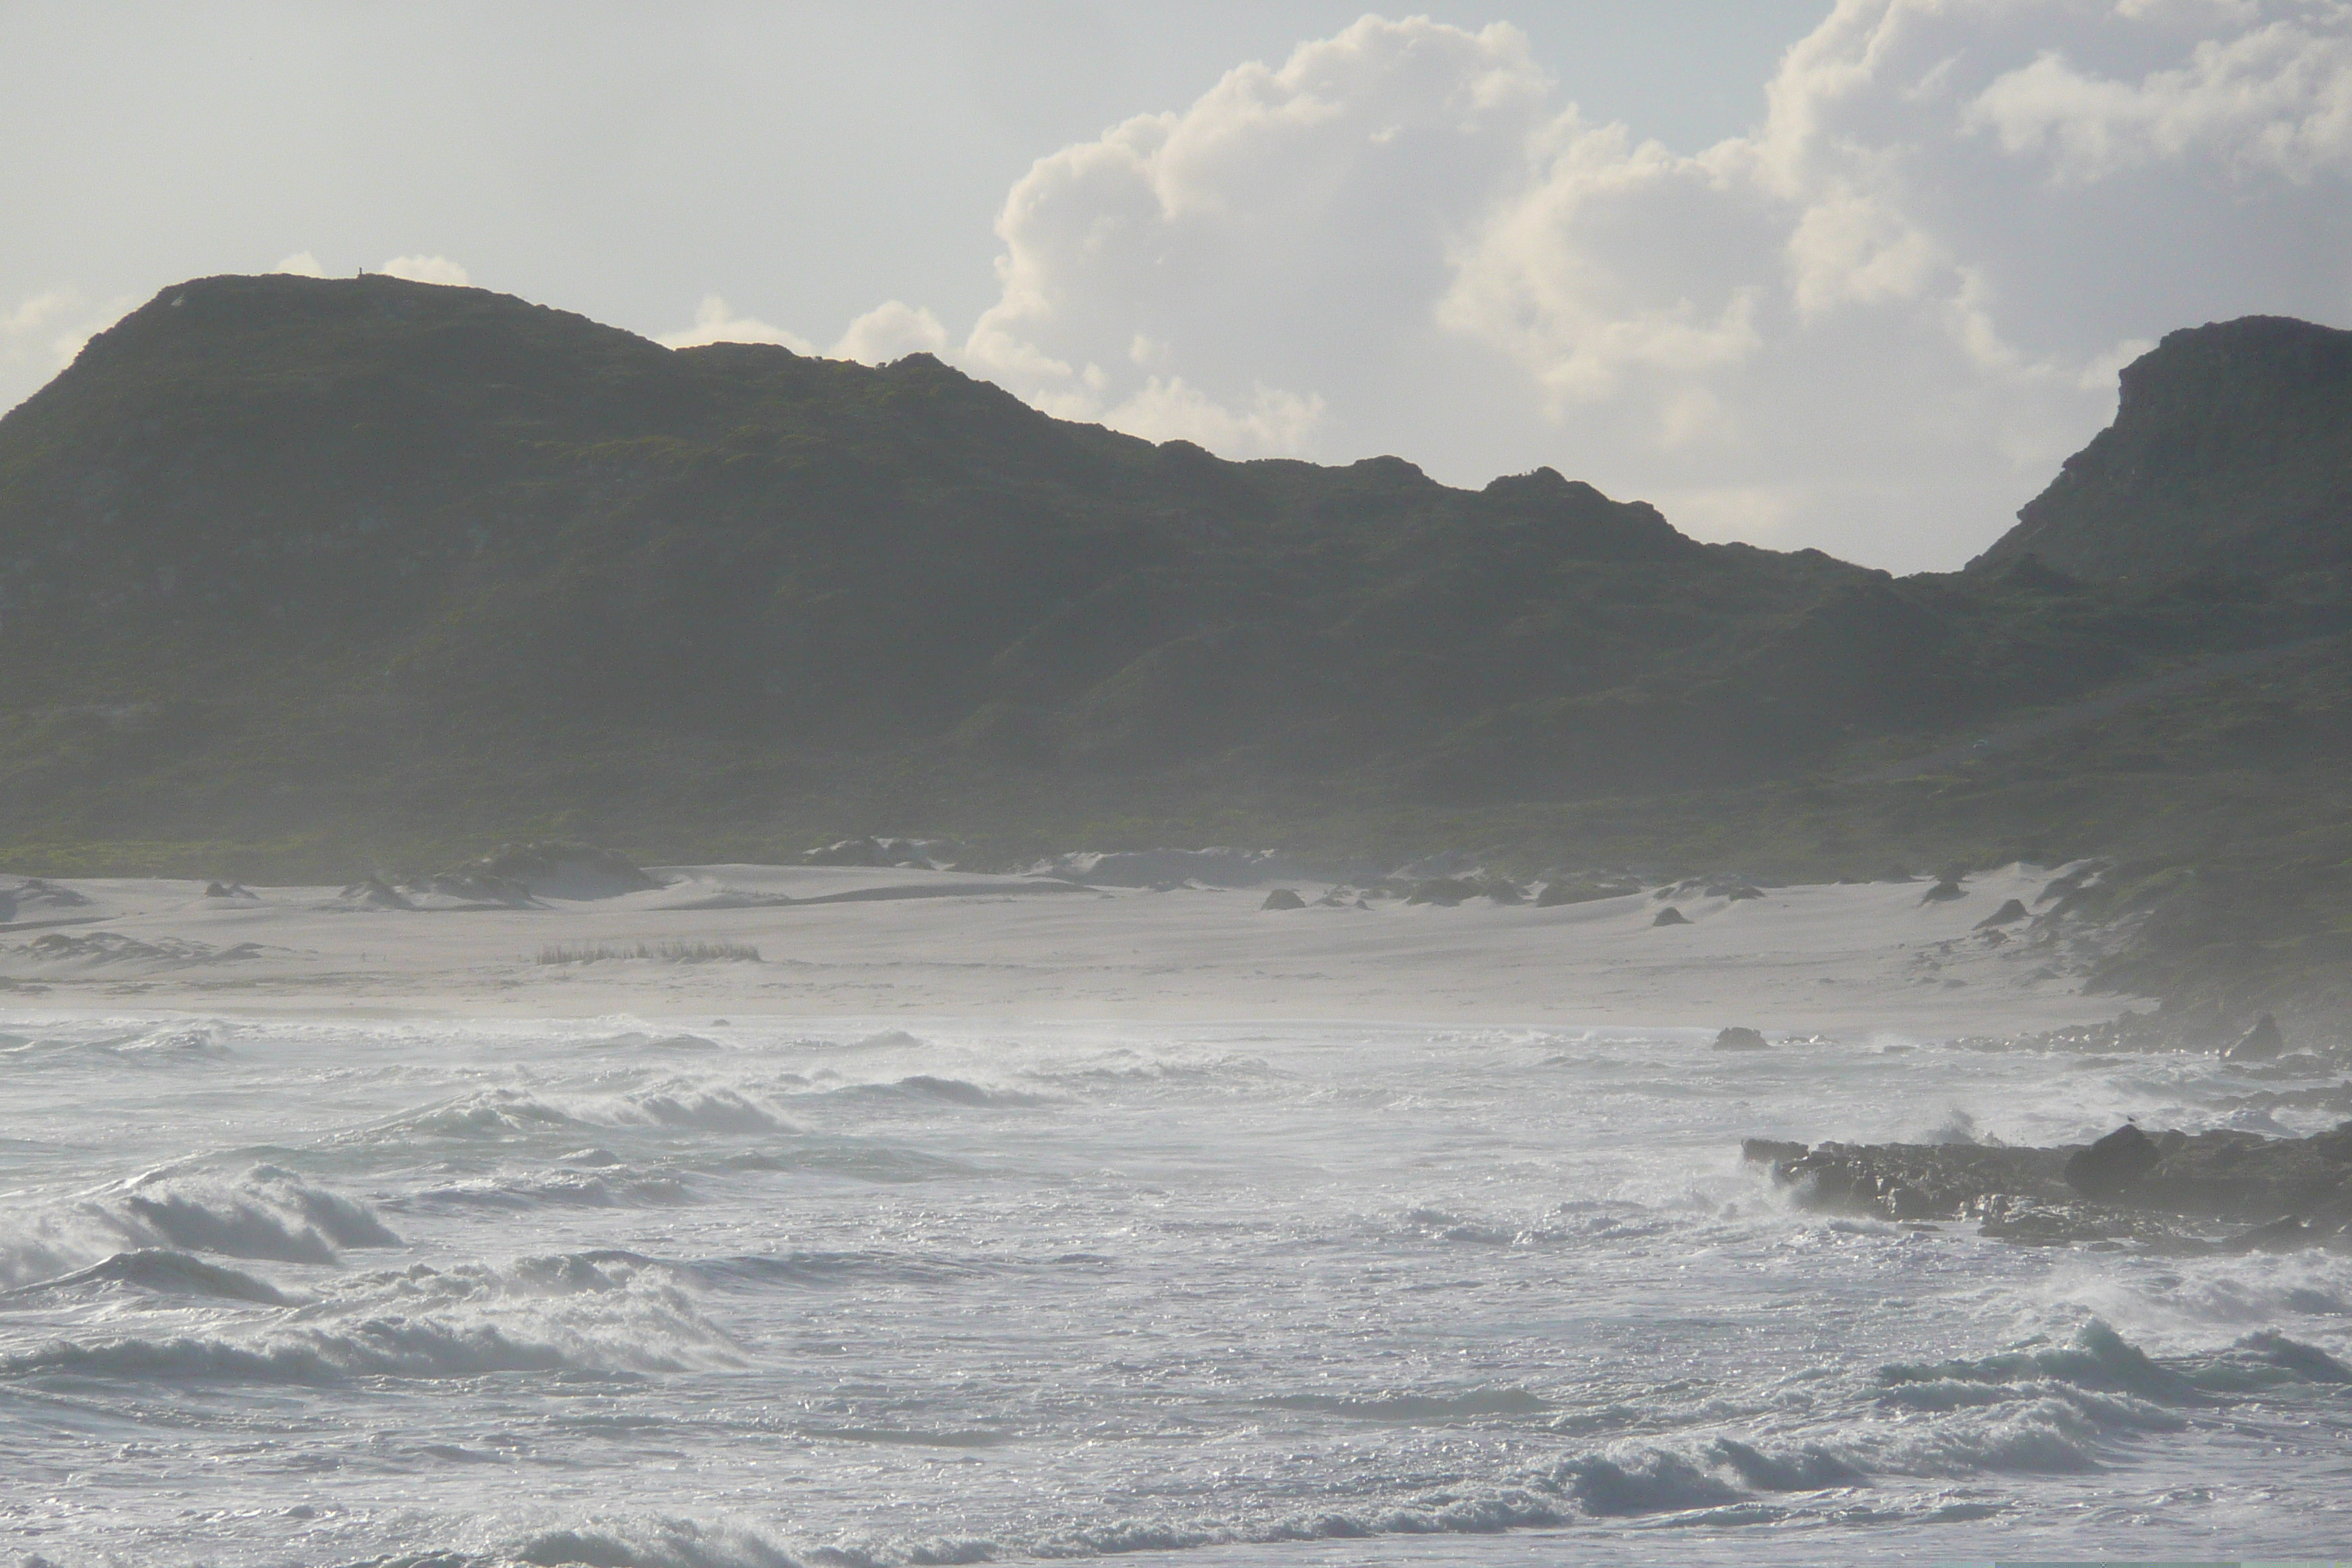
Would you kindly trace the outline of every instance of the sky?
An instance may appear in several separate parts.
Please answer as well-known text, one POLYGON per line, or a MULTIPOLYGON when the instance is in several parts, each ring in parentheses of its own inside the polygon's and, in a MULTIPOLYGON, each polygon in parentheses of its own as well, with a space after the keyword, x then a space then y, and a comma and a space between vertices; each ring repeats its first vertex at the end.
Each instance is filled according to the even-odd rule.
POLYGON ((176 280, 225 272, 379 270, 511 292, 678 345, 735 338, 872 362, 928 351, 1053 413, 1244 458, 1402 456, 1454 485, 1545 466, 1650 502, 1695 536, 1827 552, 1901 573, 1963 564, 2115 414, 2117 371, 2170 330, 2258 312, 2352 324, 2352 0, 1507 0, 1382 13, 1305 0, 708 5, 0 4, 0 408, 30 395, 95 331, 176 280))

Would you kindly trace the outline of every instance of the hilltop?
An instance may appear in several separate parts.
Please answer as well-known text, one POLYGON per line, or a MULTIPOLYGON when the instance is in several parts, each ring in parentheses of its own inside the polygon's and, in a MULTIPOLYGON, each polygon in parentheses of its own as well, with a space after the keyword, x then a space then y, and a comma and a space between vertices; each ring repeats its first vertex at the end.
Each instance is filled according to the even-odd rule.
POLYGON ((2021 510, 2019 523, 1971 564, 1979 568, 2004 566, 2033 557, 2048 567, 2092 579, 2145 578, 2200 569, 2273 575, 2342 571, 2352 552, 2352 333, 2289 319, 2255 317, 2176 331, 2121 372, 2118 413, 2111 426, 2067 461, 2048 488, 2021 510))

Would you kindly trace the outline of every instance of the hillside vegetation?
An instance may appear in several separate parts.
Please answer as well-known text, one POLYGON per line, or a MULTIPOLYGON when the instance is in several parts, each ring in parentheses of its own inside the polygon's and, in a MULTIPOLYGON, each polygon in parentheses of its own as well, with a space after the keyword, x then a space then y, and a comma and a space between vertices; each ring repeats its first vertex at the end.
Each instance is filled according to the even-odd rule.
POLYGON ((593 837, 651 858, 776 856, 845 832, 919 827, 968 837, 1000 853, 1243 839, 1352 854, 1474 845, 1526 861, 1833 877, 2028 852, 2132 857, 2155 931, 2250 996, 2299 987, 2346 921, 2347 680, 2343 628, 2352 334, 2262 319, 2179 332, 2126 373, 2122 414, 1969 571, 1900 580, 1822 555, 1693 542, 1654 510, 1542 469, 1465 491, 1435 484, 1407 461, 1239 463, 1050 418, 923 355, 876 369, 743 344, 671 351, 576 316, 482 291, 397 281, 227 277, 175 286, 91 342, 70 370, 0 421, 0 858, 11 868, 337 876, 531 835, 593 837), (1870 784, 1872 771, 2012 720, 2236 651, 2309 641, 2261 668, 1913 779, 1870 784), (2274 931, 2246 949, 2245 892, 2274 931))

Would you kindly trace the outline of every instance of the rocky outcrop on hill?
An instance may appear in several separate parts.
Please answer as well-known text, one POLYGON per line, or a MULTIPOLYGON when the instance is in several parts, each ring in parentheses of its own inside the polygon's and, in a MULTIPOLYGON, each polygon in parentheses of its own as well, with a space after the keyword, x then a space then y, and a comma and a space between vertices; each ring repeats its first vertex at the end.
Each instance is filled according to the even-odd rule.
POLYGON ((2214 566, 2238 571, 2342 562, 2352 542, 2352 332, 2283 318, 2254 317, 2175 331, 2121 372, 2119 408, 2113 425, 2066 462, 2057 479, 2019 512, 2019 523, 1970 565, 1973 572, 2032 563, 2079 578, 2153 577, 2214 566))
POLYGON ((2306 1139, 2273 1138, 2234 1131, 2148 1132, 2130 1123, 2088 1145, 2031 1149, 1977 1144, 1804 1144, 1748 1139, 1741 1151, 1807 1207, 1906 1221, 1977 1221, 1984 1235, 2039 1242, 2127 1239, 2186 1249, 2277 1250, 2315 1244, 2352 1250, 2352 1121, 2306 1139))

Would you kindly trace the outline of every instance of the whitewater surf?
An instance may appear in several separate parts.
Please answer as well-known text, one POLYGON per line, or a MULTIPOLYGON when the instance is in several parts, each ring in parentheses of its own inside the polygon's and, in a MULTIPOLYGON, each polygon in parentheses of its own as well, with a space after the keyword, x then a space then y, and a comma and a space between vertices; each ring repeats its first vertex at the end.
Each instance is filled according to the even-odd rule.
POLYGON ((1137 1554, 1176 1562, 1550 1562, 1569 1544, 1622 1561, 2320 1553, 2352 1527, 2340 1475, 2352 1444, 2352 1259, 2335 1253, 2174 1258, 1804 1213, 1738 1152, 1743 1135, 2077 1142, 2135 1112, 2172 1124, 2309 1132, 2347 1114, 2336 1079, 2183 1057, 2108 1058, 1860 1035, 1719 1054, 1703 1031, 1275 1026, 927 1025, 631 1019, 338 1022, 19 1015, 9 1023, 0 1236, 0 1535, 26 1562, 273 1564, 907 1564, 1137 1554))

